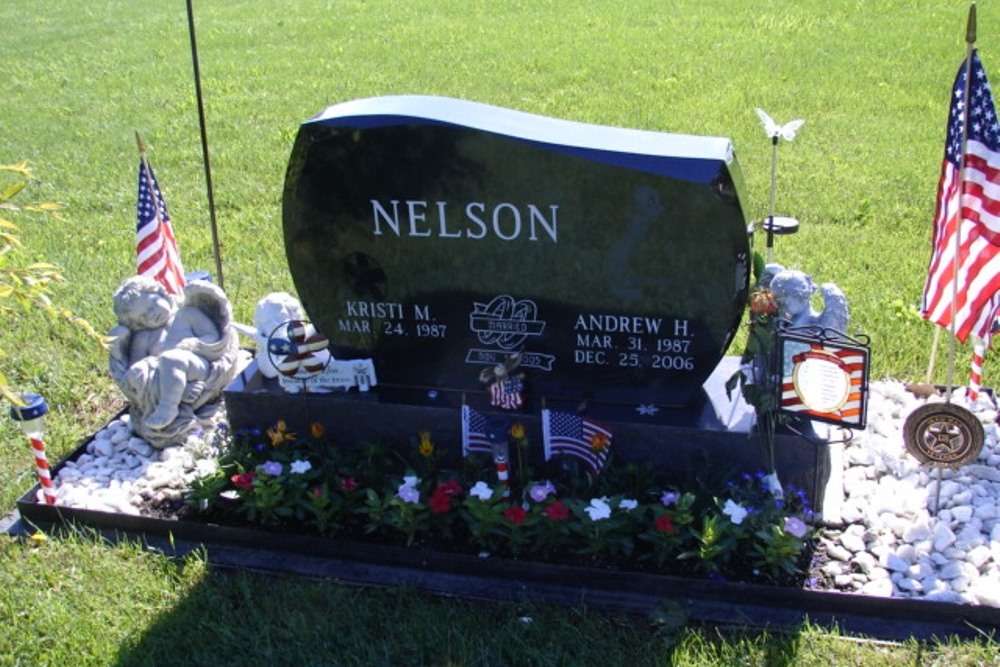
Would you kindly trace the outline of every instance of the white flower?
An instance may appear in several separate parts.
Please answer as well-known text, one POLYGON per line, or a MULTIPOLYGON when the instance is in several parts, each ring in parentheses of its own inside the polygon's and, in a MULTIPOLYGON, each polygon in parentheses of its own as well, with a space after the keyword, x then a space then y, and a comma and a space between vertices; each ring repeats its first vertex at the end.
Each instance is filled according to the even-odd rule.
POLYGON ((584 509, 592 521, 597 521, 607 519, 611 516, 611 508, 607 501, 606 497, 591 499, 590 505, 584 509))
POLYGON ((619 508, 628 511, 636 509, 638 505, 638 501, 634 499, 627 499, 623 498, 619 504, 619 508))
POLYGON ((195 465, 195 472, 197 477, 207 477, 215 474, 218 470, 218 464, 216 459, 199 459, 195 465))
POLYGON ((290 468, 290 472, 294 474, 302 474, 310 470, 312 467, 311 463, 307 460, 296 460, 291 463, 290 468))
POLYGON ((489 485, 482 481, 478 481, 469 491, 469 495, 477 498, 482 501, 487 501, 491 499, 493 494, 493 490, 489 485))
POLYGON ((729 498, 725 503, 722 512, 728 516, 733 524, 740 525, 748 514, 748 511, 743 507, 729 498))

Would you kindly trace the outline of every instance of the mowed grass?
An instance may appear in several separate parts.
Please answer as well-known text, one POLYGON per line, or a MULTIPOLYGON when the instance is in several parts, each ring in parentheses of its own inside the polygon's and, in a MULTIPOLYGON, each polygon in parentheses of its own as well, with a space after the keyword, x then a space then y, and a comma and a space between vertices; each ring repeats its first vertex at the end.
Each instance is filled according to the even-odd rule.
MULTIPOLYGON (((745 179, 745 211, 752 220, 767 215, 771 151, 753 108, 762 107, 778 120, 807 119, 797 138, 779 149, 777 210, 801 220, 801 232, 778 240, 776 260, 842 286, 850 301, 853 330, 872 336, 873 378, 923 379, 934 330, 913 314, 923 285, 950 88, 964 50, 965 2, 766 0, 754 3, 639 0, 630 3, 474 0, 241 2, 194 3, 226 287, 240 321, 249 321, 254 303, 270 290, 293 290, 282 247, 281 200, 285 166, 299 123, 331 103, 368 96, 417 93, 458 97, 560 118, 659 131, 732 137, 745 179)), ((361 592, 336 585, 213 571, 198 557, 177 563, 135 547, 108 547, 85 536, 38 545, 12 540, 0 542, 0 606, 12 624, 0 649, 0 664, 158 664, 168 648, 185 663, 239 664, 260 645, 274 664, 626 664, 697 664, 815 664, 845 649, 844 664, 990 664, 995 654, 972 647, 859 648, 806 628, 799 637, 737 636, 693 629, 664 637, 644 621, 560 609, 532 611, 536 624, 519 622, 522 610, 428 600, 416 594, 361 592)), ((9 0, 1 5, 3 75, 0 81, 0 161, 29 160, 38 175, 23 201, 54 200, 65 204, 65 222, 54 223, 19 214, 25 260, 46 259, 60 265, 69 281, 55 297, 103 331, 112 325, 110 295, 134 267, 135 129, 142 133, 171 211, 186 268, 215 271, 184 4, 101 0, 85 3, 9 0)), ((106 356, 68 326, 29 317, 0 327, 3 368, 14 387, 45 393, 54 411, 47 421, 47 440, 53 461, 70 451, 121 405, 106 375, 106 356)), ((6 511, 35 478, 28 449, 10 420, 0 422, 0 509, 6 511)), ((1000 10, 991 2, 979 6, 979 42, 987 70, 1000 77, 1000 10)), ((964 382, 969 351, 959 347, 957 381, 964 382)), ((945 357, 939 357, 934 380, 945 380, 945 357)), ((991 383, 992 354, 984 381, 991 383)))

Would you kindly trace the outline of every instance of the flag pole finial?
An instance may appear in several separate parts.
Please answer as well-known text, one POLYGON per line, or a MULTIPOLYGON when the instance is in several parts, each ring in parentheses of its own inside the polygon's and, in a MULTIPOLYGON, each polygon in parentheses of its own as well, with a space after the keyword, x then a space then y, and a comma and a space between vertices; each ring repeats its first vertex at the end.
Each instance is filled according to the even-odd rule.
POLYGON ((975 1, 970 3, 967 23, 966 42, 970 45, 974 44, 977 38, 977 34, 976 18, 977 14, 975 1))

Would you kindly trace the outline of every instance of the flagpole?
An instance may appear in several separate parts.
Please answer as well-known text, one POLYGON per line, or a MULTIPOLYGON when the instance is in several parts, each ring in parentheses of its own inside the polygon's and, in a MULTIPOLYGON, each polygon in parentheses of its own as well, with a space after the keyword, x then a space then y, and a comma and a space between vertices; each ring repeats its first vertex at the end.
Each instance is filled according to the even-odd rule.
POLYGON ((186 1, 196 92, 206 184, 217 281, 220 288, 224 289, 224 280, 219 236, 217 224, 207 134, 199 65, 192 0, 186 1))
POLYGON ((966 38, 967 48, 965 70, 965 79, 963 95, 963 121, 961 142, 959 156, 958 185, 958 198, 953 265, 952 294, 949 349, 946 385, 946 402, 951 403, 955 369, 956 343, 956 329, 959 263, 961 244, 962 216, 962 203, 965 186, 966 154, 968 140, 969 118, 969 107, 972 61, 976 38, 976 5, 974 1, 970 3, 968 16, 966 38))
MULTIPOLYGON (((138 130, 135 130, 135 136, 136 140, 141 162, 146 180, 150 185, 152 187, 153 180, 150 171, 146 155, 144 143, 138 130)), ((159 219, 159 209, 154 206, 154 213, 159 219)))
POLYGON ((773 258, 774 236, 774 221, 777 159, 777 151, 779 140, 778 133, 772 137, 772 151, 770 181, 769 208, 769 215, 766 242, 766 261, 769 265, 773 258))

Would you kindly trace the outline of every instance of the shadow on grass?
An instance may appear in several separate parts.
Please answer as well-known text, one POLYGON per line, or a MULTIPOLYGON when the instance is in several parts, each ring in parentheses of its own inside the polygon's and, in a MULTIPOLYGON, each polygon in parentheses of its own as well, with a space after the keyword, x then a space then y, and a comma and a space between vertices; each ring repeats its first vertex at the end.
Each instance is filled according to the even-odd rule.
POLYGON ((566 607, 531 603, 486 603, 430 595, 407 587, 386 588, 355 587, 332 581, 210 567, 181 600, 150 625, 138 642, 122 649, 116 663, 121 667, 172 664, 225 666, 230 665, 595 665, 605 666, 731 664, 737 655, 777 667, 795 664, 799 643, 796 632, 782 635, 755 634, 723 638, 713 631, 690 631, 685 614, 668 604, 656 614, 642 615, 595 611, 583 606, 566 607))

